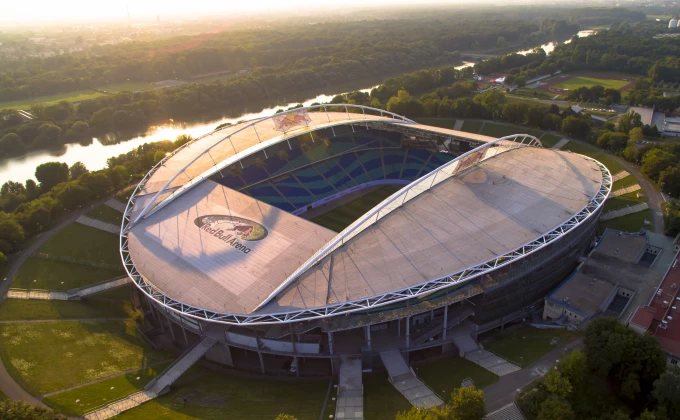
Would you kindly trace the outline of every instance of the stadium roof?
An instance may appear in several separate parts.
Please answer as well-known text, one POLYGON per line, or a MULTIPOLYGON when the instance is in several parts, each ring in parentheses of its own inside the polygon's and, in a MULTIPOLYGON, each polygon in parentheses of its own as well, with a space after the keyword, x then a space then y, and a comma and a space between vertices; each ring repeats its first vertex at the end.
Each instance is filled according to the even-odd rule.
MULTIPOLYGON (((154 193, 162 190, 156 174, 165 167, 181 172, 203 159, 198 140, 176 154, 140 184, 125 215, 131 223, 124 231, 120 247, 127 270, 141 289, 174 310, 223 322, 265 323, 332 315, 417 296, 476 276, 545 246, 585 220, 602 204, 611 184, 609 174, 601 164, 579 154, 527 146, 540 143, 523 134, 509 140, 496 140, 455 159, 394 194, 341 233, 336 233, 211 181, 204 174, 214 173, 215 163, 193 171, 192 185, 181 184, 173 195, 151 211, 154 193), (177 156, 179 164, 171 162, 177 156)), ((362 120, 362 115, 346 113, 344 122, 338 114, 332 124, 351 124, 362 120)), ((422 130, 462 137, 467 134, 423 125, 422 130)), ((271 141, 264 136, 256 143, 237 152, 242 155, 271 141)), ((285 133, 269 132, 278 141, 300 133, 297 129, 285 133)), ((385 119, 381 121, 419 127, 406 119, 385 119)), ((166 171, 160 175, 167 185, 178 178, 166 171)), ((208 135, 204 148, 216 144, 216 133, 208 135)), ((226 151, 223 159, 231 159, 226 151)))

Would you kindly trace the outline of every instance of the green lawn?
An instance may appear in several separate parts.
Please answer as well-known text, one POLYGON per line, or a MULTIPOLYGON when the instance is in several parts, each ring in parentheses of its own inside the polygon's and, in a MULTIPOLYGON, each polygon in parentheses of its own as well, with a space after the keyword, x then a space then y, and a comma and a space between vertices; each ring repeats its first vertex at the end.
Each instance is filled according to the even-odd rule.
POLYGON ((120 270, 115 270, 74 263, 44 259, 30 256, 22 265, 13 279, 11 284, 12 288, 63 291, 95 284, 107 280, 116 278, 126 274, 120 261, 120 270))
POLYGON ((572 332, 565 329, 541 329, 529 326, 522 326, 517 328, 513 328, 503 331, 497 329, 485 334, 482 340, 485 348, 515 363, 521 363, 524 368, 552 350, 556 347, 550 344, 553 337, 557 337, 559 340, 558 346, 576 339, 581 334, 578 332, 572 332))
POLYGON ((638 192, 643 192, 639 190, 616 197, 610 198, 606 201, 603 207, 603 213, 608 211, 615 210, 625 207, 641 203, 642 202, 646 202, 648 198, 644 197, 638 198, 637 196, 638 192))
POLYGON ((617 89, 618 90, 632 82, 614 79, 605 79, 581 76, 572 78, 566 81, 552 87, 558 89, 574 90, 580 87, 585 87, 602 86, 605 88, 617 89))
MULTIPOLYGON (((122 413, 116 419, 220 419, 271 420, 281 413, 291 414, 300 420, 317 420, 321 412, 328 387, 328 380, 282 381, 236 376, 223 373, 217 373, 194 366, 174 384, 171 392, 133 409, 122 413), (178 402, 177 398, 188 394, 191 392, 200 392, 207 395, 224 397, 225 401, 223 408, 214 408, 202 407, 189 403, 178 402)), ((331 396, 335 395, 332 389, 331 396)))
POLYGON ((457 119, 451 118, 420 118, 416 120, 419 123, 436 127, 444 128, 449 129, 453 129, 457 119))
POLYGON ((632 175, 629 175, 613 183, 612 190, 613 191, 638 184, 638 181, 636 177, 632 175))
POLYGON ((9 400, 9 397, 1 391, 0 392, 0 402, 9 400))
POLYGON ((102 205, 95 208, 86 214, 88 216, 109 223, 116 225, 120 225, 122 220, 123 215, 118 211, 106 205, 102 205))
POLYGON ((126 82, 128 83, 111 84, 98 87, 99 90, 105 91, 109 93, 117 93, 125 91, 131 91, 131 92, 148 90, 155 89, 157 86, 151 83, 145 82, 126 82))
POLYGON ((37 252, 49 254, 93 261, 113 265, 121 265, 119 250, 119 236, 74 222, 64 228, 57 233, 45 242, 42 246, 38 248, 37 252))
POLYGON ((566 150, 587 156, 597 160, 608 168, 612 175, 613 175, 624 170, 626 168, 612 157, 607 155, 598 149, 572 140, 560 149, 562 150, 566 150))
POLYGON ((311 221, 334 231, 339 232, 348 226, 362 215, 395 192, 402 188, 402 186, 396 185, 384 185, 364 195, 339 206, 319 216, 312 218, 311 221))
POLYGON ((546 133, 539 139, 545 148, 551 148, 561 140, 560 136, 548 133, 546 133))
POLYGON ((62 319, 95 318, 113 317, 120 318, 129 316, 132 310, 132 305, 130 299, 130 286, 124 286, 94 295, 79 301, 32 300, 16 299, 5 299, 0 307, 0 320, 29 320, 62 319))
POLYGON ((460 387, 463 380, 470 377, 475 382, 475 386, 480 389, 497 381, 498 376, 463 358, 459 357, 453 357, 448 359, 434 361, 415 367, 420 378, 446 401, 449 397, 453 390, 460 387))
POLYGON ((80 417, 85 413, 113 401, 124 397, 140 390, 165 369, 171 362, 167 362, 151 367, 146 368, 99 382, 56 394, 46 398, 42 401, 55 410, 68 415, 80 417))
POLYGON ((481 121, 469 120, 465 120, 461 128, 462 132, 463 131, 474 133, 478 133, 482 126, 483 122, 481 121))
POLYGON ((411 405, 406 398, 395 389, 393 385, 389 382, 386 374, 368 374, 363 376, 364 396, 364 418, 374 420, 393 420, 398 412, 409 410, 411 405))
POLYGON ((40 104, 47 106, 55 104, 61 101, 73 102, 77 102, 104 96, 106 94, 92 90, 86 89, 72 92, 59 94, 42 96, 30 99, 24 99, 12 101, 0 102, 0 109, 20 109, 29 110, 31 105, 40 104))
POLYGON ((134 321, 96 321, 26 322, 0 324, 0 354, 9 373, 28 391, 35 395, 39 395, 121 372, 128 369, 138 368, 170 358, 169 353, 153 350, 144 340, 137 336, 134 321))
POLYGON ((620 217, 602 222, 600 223, 603 230, 607 228, 617 229, 628 232, 639 232, 644 225, 645 220, 652 222, 652 216, 651 209, 648 209, 620 217))

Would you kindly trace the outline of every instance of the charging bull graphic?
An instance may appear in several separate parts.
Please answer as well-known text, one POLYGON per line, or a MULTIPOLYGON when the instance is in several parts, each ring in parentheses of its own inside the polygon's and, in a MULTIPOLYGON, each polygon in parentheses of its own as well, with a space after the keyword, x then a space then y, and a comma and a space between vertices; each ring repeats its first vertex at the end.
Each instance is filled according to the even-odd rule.
POLYGON ((234 216, 218 215, 207 215, 196 218, 194 222, 199 228, 225 243, 246 254, 250 253, 251 249, 238 241, 258 241, 264 239, 268 234, 267 229, 260 224, 250 220, 234 216))

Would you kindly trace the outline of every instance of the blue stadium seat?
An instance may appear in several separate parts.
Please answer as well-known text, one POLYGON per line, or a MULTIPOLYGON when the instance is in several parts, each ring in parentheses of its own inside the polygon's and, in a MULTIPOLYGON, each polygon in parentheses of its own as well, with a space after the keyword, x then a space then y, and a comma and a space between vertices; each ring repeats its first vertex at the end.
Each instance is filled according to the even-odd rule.
POLYGON ((292 175, 297 178, 300 183, 304 185, 319 199, 326 197, 337 192, 337 190, 331 185, 315 170, 314 166, 296 170, 292 175))
POLYGON ((333 159, 330 159, 323 162, 320 162, 315 165, 319 171, 336 189, 341 190, 351 187, 356 185, 350 176, 346 174, 338 163, 338 157, 333 159))
POLYGON ((296 208, 281 195, 269 182, 255 186, 251 187, 244 191, 248 195, 259 200, 279 208, 285 211, 292 211, 296 208))
POLYGON ((285 177, 272 183, 281 193, 289 201, 298 208, 305 206, 316 201, 316 197, 310 194, 308 190, 303 187, 296 179, 290 176, 285 176, 285 177))
POLYGON ((359 159, 355 153, 349 153, 340 157, 338 160, 339 165, 352 177, 357 184, 362 184, 370 181, 371 180, 367 173, 364 170, 359 159))
POLYGON ((365 169, 372 180, 384 179, 383 163, 380 151, 371 150, 357 153, 357 155, 361 161, 365 169))
POLYGON ((383 155, 383 160, 385 168, 385 177, 388 179, 399 179, 404 164, 405 152, 403 149, 387 149, 382 151, 383 155))
POLYGON ((250 165, 250 166, 243 168, 241 172, 241 176, 248 186, 249 185, 265 180, 271 176, 264 168, 261 168, 256 165, 250 165))
POLYGON ((404 179, 412 181, 416 179, 425 165, 425 161, 429 158, 430 152, 424 150, 418 149, 408 149, 406 157, 400 177, 400 179, 404 179))
POLYGON ((245 186, 245 182, 241 178, 241 177, 224 171, 228 174, 217 181, 217 182, 227 187, 232 189, 237 190, 245 186))
POLYGON ((395 147, 401 147, 401 133, 392 132, 382 133, 381 144, 382 142, 382 148, 395 147))

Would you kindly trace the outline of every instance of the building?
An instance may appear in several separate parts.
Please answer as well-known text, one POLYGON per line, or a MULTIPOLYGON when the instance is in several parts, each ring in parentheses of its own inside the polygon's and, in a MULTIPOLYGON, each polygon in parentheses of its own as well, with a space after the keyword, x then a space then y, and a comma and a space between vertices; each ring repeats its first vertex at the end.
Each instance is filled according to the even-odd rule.
POLYGON ((400 352, 413 359, 459 350, 480 333, 522 317, 541 304, 543 297, 573 271, 585 249, 591 245, 601 209, 611 187, 611 176, 602 163, 570 152, 542 148, 536 137, 520 134, 500 139, 419 124, 395 114, 362 106, 335 104, 302 108, 220 129, 195 140, 172 153, 144 177, 128 202, 121 237, 121 253, 125 267, 160 328, 186 346, 208 337, 216 342, 205 357, 236 368, 264 373, 292 369, 298 376, 341 372, 347 356, 364 371, 400 352), (402 188, 337 232, 310 221, 338 204, 387 184, 402 188))
POLYGON ((662 349, 667 356, 668 365, 677 365, 680 358, 680 314, 678 310, 680 303, 680 296, 678 292, 680 284, 680 269, 678 265, 678 254, 676 254, 661 283, 647 303, 643 306, 637 306, 635 311, 629 319, 628 325, 637 332, 642 334, 648 331, 656 337, 662 349))
POLYGON ((554 320, 566 323, 578 323, 600 315, 613 316, 626 321, 638 306, 647 302, 652 296, 673 259, 673 241, 662 235, 650 232, 636 233, 628 233, 607 228, 600 240, 587 257, 568 278, 546 297, 543 315, 543 320, 554 320))
POLYGON ((674 17, 669 21, 668 29, 669 27, 669 29, 673 28, 677 28, 678 26, 678 18, 674 17))

